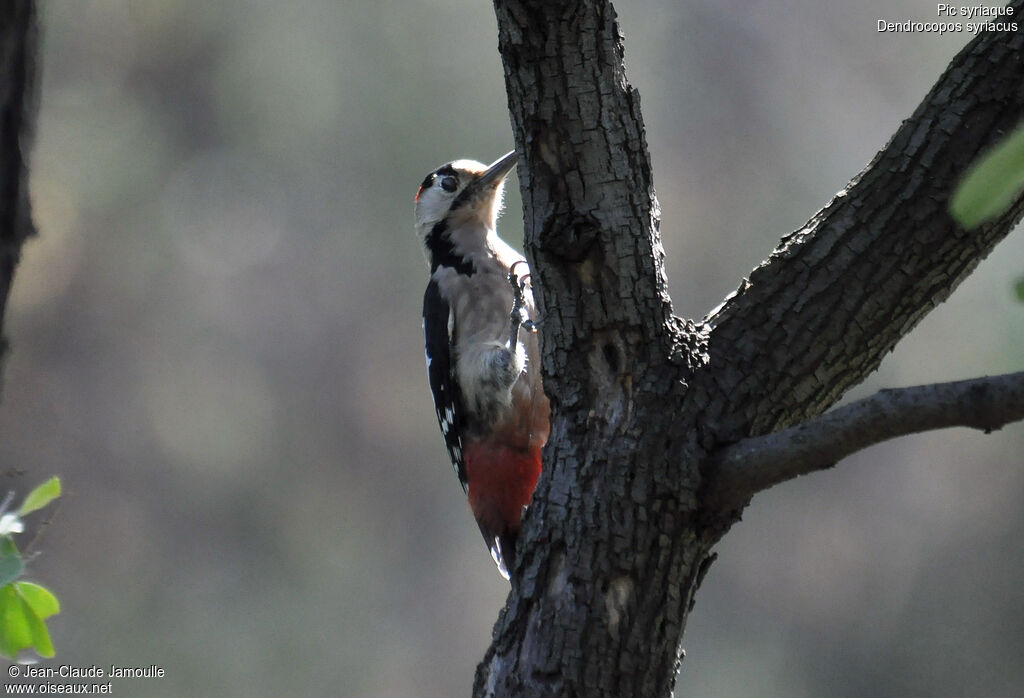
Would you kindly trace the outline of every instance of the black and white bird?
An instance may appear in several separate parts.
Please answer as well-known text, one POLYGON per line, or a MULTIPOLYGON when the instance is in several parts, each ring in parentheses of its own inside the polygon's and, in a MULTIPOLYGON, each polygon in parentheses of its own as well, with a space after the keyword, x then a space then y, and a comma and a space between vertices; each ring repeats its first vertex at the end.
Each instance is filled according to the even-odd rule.
POLYGON ((441 166, 425 177, 415 197, 415 223, 431 272, 424 298, 423 315, 429 381, 441 430, 458 478, 468 493, 469 505, 501 574, 507 578, 513 561, 523 508, 528 505, 541 469, 541 449, 548 437, 550 408, 541 383, 538 338, 529 272, 525 258, 497 235, 496 222, 502 203, 504 181, 518 160, 513 151, 487 166, 472 160, 457 160, 441 166))

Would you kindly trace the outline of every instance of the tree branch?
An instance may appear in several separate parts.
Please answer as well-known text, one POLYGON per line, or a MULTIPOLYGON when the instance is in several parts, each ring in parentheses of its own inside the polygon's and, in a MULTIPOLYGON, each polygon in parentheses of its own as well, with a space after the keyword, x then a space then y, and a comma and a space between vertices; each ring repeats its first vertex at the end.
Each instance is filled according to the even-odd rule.
POLYGON ((990 432, 1012 422, 1024 420, 1024 371, 992 377, 880 391, 874 395, 831 411, 805 423, 771 434, 748 438, 723 448, 711 456, 708 495, 720 501, 741 504, 758 492, 795 477, 828 468, 843 458, 874 444, 903 435, 944 428, 963 426, 990 432))
MULTIPOLYGON (((696 380, 698 393, 705 389, 723 416, 713 415, 720 444, 770 432, 818 415, 875 370, 884 356, 929 312, 951 294, 1024 214, 1024 195, 1000 218, 970 231, 958 226, 946 209, 952 190, 978 154, 1013 130, 1024 117, 1024 31, 982 33, 960 52, 911 116, 865 170, 801 229, 785 237, 769 258, 751 273, 749 280, 705 320, 709 335, 708 372, 696 380)), ((1022 0, 1014 1, 1015 17, 1024 9, 1022 0)))

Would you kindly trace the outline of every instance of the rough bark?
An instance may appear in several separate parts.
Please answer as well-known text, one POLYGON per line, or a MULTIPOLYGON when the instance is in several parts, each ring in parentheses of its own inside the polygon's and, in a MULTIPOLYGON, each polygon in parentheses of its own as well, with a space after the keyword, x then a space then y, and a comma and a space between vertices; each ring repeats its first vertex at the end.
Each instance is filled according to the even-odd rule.
POLYGON ((740 289, 699 323, 674 317, 663 268, 656 201, 637 93, 624 78, 622 42, 612 7, 607 1, 495 0, 512 124, 519 153, 527 246, 543 327, 543 370, 553 409, 551 438, 544 454, 545 470, 527 515, 511 593, 495 627, 494 641, 476 673, 475 696, 670 696, 681 657, 680 642, 695 591, 713 558, 710 550, 735 520, 755 489, 730 490, 709 456, 720 447, 816 417, 875 369, 883 356, 930 310, 940 303, 1010 229, 1024 210, 1024 197, 999 219, 969 232, 957 226, 945 212, 948 195, 965 166, 1024 116, 1024 34, 982 34, 960 53, 926 98, 869 166, 803 228, 789 235, 740 289))
POLYGON ((0 352, 6 352, 6 342, 2 337, 2 321, 9 291, 23 241, 34 233, 29 202, 27 160, 36 108, 36 53, 38 36, 35 3, 31 0, 8 0, 0 5, 0 352))

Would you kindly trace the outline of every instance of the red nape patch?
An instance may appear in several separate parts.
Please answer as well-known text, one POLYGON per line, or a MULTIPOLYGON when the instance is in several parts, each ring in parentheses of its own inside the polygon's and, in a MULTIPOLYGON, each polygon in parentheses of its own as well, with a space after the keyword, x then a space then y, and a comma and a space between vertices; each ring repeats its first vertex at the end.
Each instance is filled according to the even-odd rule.
POLYGON ((414 198, 414 202, 418 202, 418 200, 423 191, 424 187, 420 186, 422 187, 419 187, 414 198))
POLYGON ((478 523, 491 537, 517 532, 521 523, 522 508, 528 505, 541 470, 541 456, 539 446, 528 450, 481 442, 465 444, 464 457, 467 475, 469 504, 478 523))

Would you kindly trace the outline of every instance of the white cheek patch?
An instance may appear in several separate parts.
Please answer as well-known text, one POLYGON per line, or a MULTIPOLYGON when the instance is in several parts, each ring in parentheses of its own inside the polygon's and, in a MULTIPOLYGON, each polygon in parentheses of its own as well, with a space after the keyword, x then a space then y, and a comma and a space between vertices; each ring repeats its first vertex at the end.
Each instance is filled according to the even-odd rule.
POLYGON ((417 199, 417 220, 425 222, 435 222, 443 219, 447 212, 453 197, 452 194, 436 186, 421 191, 417 199))

